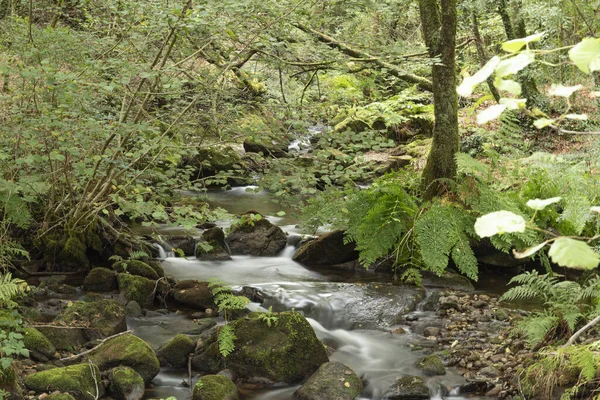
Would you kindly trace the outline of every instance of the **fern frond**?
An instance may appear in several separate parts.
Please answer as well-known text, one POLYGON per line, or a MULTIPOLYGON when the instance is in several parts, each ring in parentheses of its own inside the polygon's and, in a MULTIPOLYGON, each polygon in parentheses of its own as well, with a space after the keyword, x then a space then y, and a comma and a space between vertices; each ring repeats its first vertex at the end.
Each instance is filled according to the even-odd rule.
POLYGON ((237 337, 234 332, 234 329, 230 325, 226 325, 221 327, 219 331, 218 337, 219 351, 224 358, 228 357, 235 349, 235 341, 237 337))

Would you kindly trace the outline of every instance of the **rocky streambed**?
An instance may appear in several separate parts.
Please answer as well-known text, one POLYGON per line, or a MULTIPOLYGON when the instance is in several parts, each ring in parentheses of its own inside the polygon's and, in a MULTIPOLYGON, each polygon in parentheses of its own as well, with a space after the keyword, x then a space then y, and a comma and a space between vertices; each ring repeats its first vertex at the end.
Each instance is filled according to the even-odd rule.
POLYGON ((80 285, 73 286, 51 279, 40 285, 23 314, 29 321, 26 342, 32 359, 19 361, 25 397, 55 399, 140 398, 215 399, 423 399, 510 398, 517 393, 519 368, 530 355, 521 339, 510 336, 509 327, 523 313, 502 307, 493 296, 475 292, 469 282, 457 276, 425 276, 425 289, 390 282, 392 274, 355 268, 353 249, 346 248, 336 232, 308 244, 291 237, 265 218, 248 226, 233 229, 226 238, 219 227, 202 230, 192 237, 185 235, 187 258, 169 256, 168 248, 162 248, 163 261, 124 260, 103 268, 94 268, 80 285), (236 294, 248 297, 248 310, 234 314, 227 323, 234 333, 235 347, 225 359, 220 353, 219 333, 225 323, 207 281, 215 277, 227 283, 236 294))

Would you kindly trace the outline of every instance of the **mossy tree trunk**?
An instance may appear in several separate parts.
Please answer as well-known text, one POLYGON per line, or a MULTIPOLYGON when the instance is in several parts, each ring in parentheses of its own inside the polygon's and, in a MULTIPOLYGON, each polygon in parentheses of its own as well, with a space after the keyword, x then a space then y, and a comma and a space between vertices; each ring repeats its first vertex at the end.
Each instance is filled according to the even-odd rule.
POLYGON ((435 63, 432 68, 432 80, 434 103, 435 124, 431 149, 422 176, 422 186, 425 198, 430 199, 443 193, 446 187, 444 180, 455 178, 456 172, 455 154, 459 149, 458 112, 458 102, 456 90, 455 56, 457 15, 457 0, 419 0, 419 7, 424 39, 431 58, 437 57, 440 61, 435 63))

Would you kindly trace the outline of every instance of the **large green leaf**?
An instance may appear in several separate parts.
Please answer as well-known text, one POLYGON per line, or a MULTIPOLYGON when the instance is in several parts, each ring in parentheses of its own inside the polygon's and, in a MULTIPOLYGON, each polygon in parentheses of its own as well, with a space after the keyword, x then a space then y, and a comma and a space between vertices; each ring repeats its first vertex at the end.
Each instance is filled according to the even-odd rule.
POLYGON ((502 46, 503 50, 513 53, 520 51, 523 47, 529 43, 538 41, 544 36, 544 32, 539 33, 531 35, 524 38, 520 38, 511 40, 503 43, 502 46))
POLYGON ((481 237, 490 237, 497 234, 519 232, 524 232, 526 228, 526 222, 523 217, 512 212, 503 210, 501 211, 493 212, 480 217, 476 220, 474 228, 477 234, 481 237))
POLYGON ((475 86, 481 83, 487 79, 494 71, 500 62, 500 58, 496 56, 491 59, 477 72, 472 76, 465 78, 461 84, 457 88, 457 92, 460 96, 467 97, 471 95, 475 86))
POLYGON ((478 114, 476 119, 477 123, 481 125, 496 119, 506 110, 508 106, 503 104, 499 104, 497 105, 493 105, 482 111, 478 114))
POLYGON ((527 202, 526 205, 530 208, 534 210, 542 210, 549 205, 552 204, 559 202, 561 199, 561 197, 552 197, 554 198, 544 199, 532 199, 527 202))
POLYGON ((501 77, 502 77, 518 73, 520 71, 535 61, 535 56, 533 52, 529 51, 524 51, 513 57, 503 60, 497 65, 496 70, 496 74, 501 77))
POLYGON ((582 241, 564 237, 562 237, 553 242, 548 253, 554 263, 558 264, 560 266, 575 269, 590 270, 598 267, 600 260, 600 256, 589 247, 586 243, 582 241))
POLYGON ((578 68, 585 73, 589 73, 592 71, 600 70, 600 42, 594 38, 585 38, 578 44, 569 51, 569 57, 578 68))

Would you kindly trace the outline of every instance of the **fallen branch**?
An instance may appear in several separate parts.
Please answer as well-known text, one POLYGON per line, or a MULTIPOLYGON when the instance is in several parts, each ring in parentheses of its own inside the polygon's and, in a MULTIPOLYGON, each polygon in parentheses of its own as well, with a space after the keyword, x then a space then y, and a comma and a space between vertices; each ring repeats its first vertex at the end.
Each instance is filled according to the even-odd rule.
POLYGON ((566 347, 574 344, 577 339, 585 332, 600 322, 600 316, 598 316, 595 318, 583 327, 574 333, 563 347, 566 347))
POLYGON ((132 333, 132 330, 129 330, 122 332, 108 337, 100 341, 100 343, 92 348, 76 355, 63 358, 59 359, 59 361, 63 361, 74 360, 92 352, 98 348, 107 341, 113 338, 123 335, 127 334, 132 333))
POLYGON ((322 33, 300 23, 298 23, 293 25, 307 34, 308 33, 314 36, 320 41, 331 47, 336 49, 349 56, 366 61, 371 62, 381 68, 387 69, 390 74, 400 79, 413 84, 417 84, 420 89, 431 92, 432 90, 432 83, 429 79, 409 73, 408 73, 396 65, 391 64, 360 50, 353 48, 346 44, 337 40, 332 37, 322 33))

